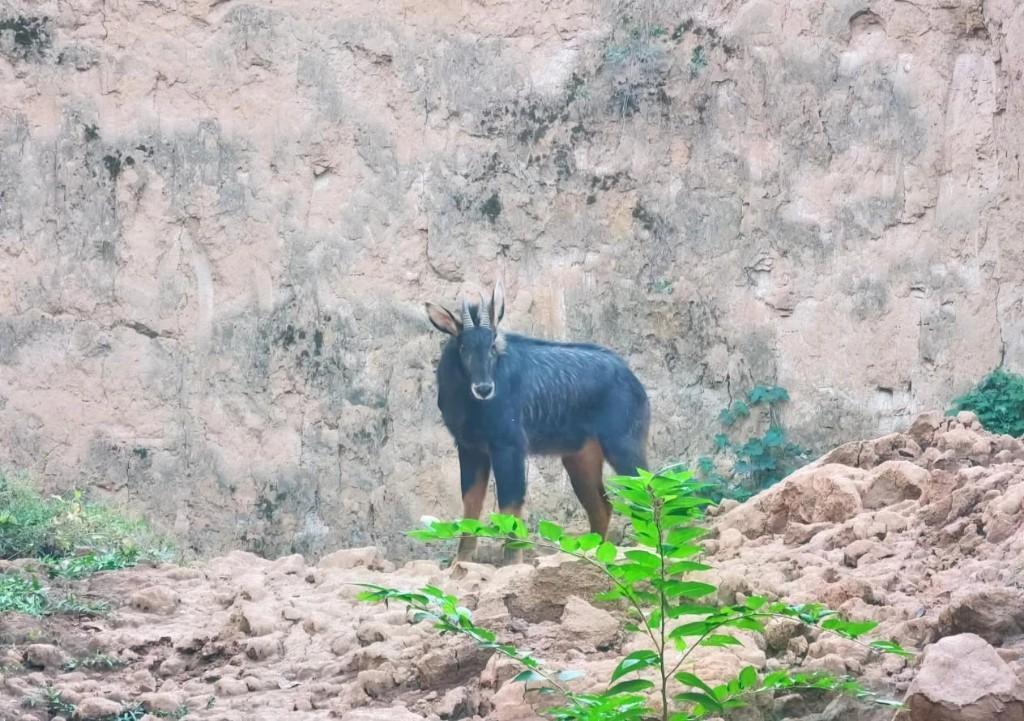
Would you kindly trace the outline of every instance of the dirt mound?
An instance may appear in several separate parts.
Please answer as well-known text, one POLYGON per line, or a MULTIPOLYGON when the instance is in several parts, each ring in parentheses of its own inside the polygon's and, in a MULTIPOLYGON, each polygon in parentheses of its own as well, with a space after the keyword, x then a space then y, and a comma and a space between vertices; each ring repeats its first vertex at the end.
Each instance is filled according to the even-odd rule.
MULTIPOLYGON (((428 719, 528 720, 551 701, 509 681, 517 669, 458 637, 440 637, 425 623, 411 624, 404 610, 356 602, 359 582, 412 588, 429 582, 461 597, 479 622, 555 665, 587 672, 571 684, 580 689, 599 688, 621 655, 640 647, 640 639, 622 634, 615 615, 590 603, 601 582, 592 570, 565 556, 542 556, 531 564, 502 568, 464 563, 444 571, 433 561, 413 561, 397 569, 374 548, 338 551, 310 567, 300 555, 269 561, 240 551, 191 567, 140 568, 96 575, 78 583, 81 596, 108 599, 114 612, 97 619, 6 617, 0 619, 0 719, 109 718, 115 709, 149 710, 154 716, 243 721, 338 718, 353 721, 428 719)), ((984 432, 969 413, 953 419, 922 415, 907 433, 842 446, 744 505, 726 503, 718 512, 708 547, 721 602, 733 602, 753 593, 794 601, 820 601, 855 617, 880 620, 879 633, 918 650, 933 645, 923 662, 926 673, 894 656, 876 657, 857 645, 773 621, 765 638, 730 649, 710 649, 697 661, 707 679, 724 678, 745 663, 768 669, 784 664, 860 675, 869 686, 900 697, 909 690, 915 701, 907 717, 918 721, 939 708, 951 720, 973 711, 1017 713, 1024 670, 1024 443, 984 432), (949 662, 960 647, 986 662, 1000 686, 987 691, 983 679, 967 690, 942 678, 958 672, 949 662), (940 698, 947 687, 961 696, 940 698)), ((888 719, 893 714, 844 701, 790 697, 762 701, 743 718, 888 719)))

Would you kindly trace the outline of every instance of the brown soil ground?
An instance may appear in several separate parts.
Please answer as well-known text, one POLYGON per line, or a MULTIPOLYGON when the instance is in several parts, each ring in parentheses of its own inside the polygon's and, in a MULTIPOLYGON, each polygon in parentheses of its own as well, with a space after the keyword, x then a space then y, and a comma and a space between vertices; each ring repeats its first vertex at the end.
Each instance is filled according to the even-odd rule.
MULTIPOLYGON (((434 561, 413 561, 397 569, 374 548, 341 550, 310 566, 300 555, 270 561, 240 551, 187 567, 169 565, 98 574, 71 585, 79 596, 109 602, 112 612, 99 618, 3 616, 0 620, 0 720, 25 721, 63 717, 139 719, 143 708, 156 716, 228 721, 470 719, 509 721, 536 719, 551 700, 510 681, 518 669, 458 637, 440 637, 425 623, 413 624, 404 610, 356 602, 357 584, 366 582, 411 589, 430 582, 462 597, 478 623, 531 650, 551 666, 585 671, 573 687, 601 689, 618 657, 643 646, 639 638, 622 633, 617 611, 590 603, 603 584, 595 571, 561 554, 535 557, 526 564, 500 568, 484 564, 459 564, 444 570, 434 561)), ((944 638, 972 632, 985 640, 1020 687, 1024 676, 1024 445, 1020 440, 985 433, 969 413, 955 420, 922 415, 908 432, 840 447, 744 505, 727 503, 715 513, 708 551, 721 602, 731 603, 753 593, 794 601, 820 601, 853 617, 881 621, 878 633, 919 651, 944 638)), ((901 699, 912 686, 921 666, 786 623, 773 621, 765 638, 751 638, 735 649, 708 649, 695 663, 709 681, 727 677, 748 663, 767 670, 782 664, 856 675, 872 688, 901 699)), ((791 696, 761 700, 740 719, 887 719, 894 713, 826 697, 791 696)))

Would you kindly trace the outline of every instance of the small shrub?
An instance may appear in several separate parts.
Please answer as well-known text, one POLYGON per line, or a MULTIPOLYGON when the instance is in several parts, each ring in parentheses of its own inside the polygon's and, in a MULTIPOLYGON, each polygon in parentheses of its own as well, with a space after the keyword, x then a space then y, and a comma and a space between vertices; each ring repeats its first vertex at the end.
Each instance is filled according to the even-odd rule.
POLYGON ((107 613, 110 609, 108 602, 86 600, 72 593, 63 593, 44 586, 36 576, 18 573, 0 573, 0 612, 15 612, 35 616, 66 614, 82 616, 98 616, 107 613))
POLYGON ((86 553, 82 555, 62 558, 46 558, 42 559, 50 576, 67 579, 79 579, 97 572, 123 569, 134 566, 138 561, 140 553, 137 548, 127 548, 86 553))
POLYGON ((51 716, 61 716, 67 718, 71 718, 76 711, 76 707, 63 699, 61 691, 52 686, 48 686, 40 692, 39 698, 27 703, 26 706, 44 706, 51 716))
POLYGON ((41 558, 52 575, 67 578, 78 578, 98 571, 129 567, 142 560, 170 557, 170 545, 156 536, 144 522, 128 518, 100 504, 86 501, 80 490, 61 496, 44 497, 26 480, 0 471, 0 559, 41 558))
POLYGON ((0 574, 0 613, 9 612, 14 612, 37 616, 43 614, 48 602, 48 598, 37 578, 11 573, 0 574))
POLYGON ((719 420, 726 432, 715 435, 715 455, 700 457, 696 465, 700 479, 714 486, 710 491, 713 499, 732 498, 742 501, 773 485, 807 462, 810 453, 791 440, 781 420, 780 406, 789 401, 788 392, 783 387, 757 385, 746 394, 746 400, 737 400, 719 413, 719 420), (734 440, 727 434, 743 428, 752 434, 742 440, 734 440), (725 459, 731 468, 725 473, 719 472, 716 457, 725 459))
POLYGON ((38 557, 48 551, 48 530, 55 514, 52 504, 48 503, 33 489, 26 483, 0 471, 0 559, 38 557))
POLYGON ((584 694, 571 692, 566 683, 582 675, 580 671, 552 669, 525 650, 499 640, 493 631, 477 626, 457 598, 429 584, 412 593, 365 583, 359 597, 366 602, 400 602, 413 611, 413 622, 430 621, 442 633, 458 633, 473 639, 479 646, 516 661, 524 670, 513 680, 538 685, 537 690, 555 695, 562 704, 547 710, 548 717, 561 721, 688 721, 725 716, 747 704, 756 694, 832 691, 891 706, 900 705, 878 697, 851 678, 779 669, 764 674, 749 665, 727 682, 713 686, 703 680, 690 655, 698 648, 741 645, 735 632, 764 633, 764 622, 773 618, 790 619, 854 641, 875 652, 911 655, 893 641, 860 642, 878 624, 845 620, 819 604, 790 605, 752 596, 739 606, 718 606, 712 602, 717 586, 688 577, 711 568, 700 562, 703 508, 713 502, 701 495, 707 487, 685 471, 672 471, 654 475, 641 471, 639 477, 615 477, 606 484, 615 510, 627 518, 636 547, 620 549, 597 534, 570 535, 554 523, 541 520, 537 532, 531 535, 520 518, 494 513, 487 524, 473 518, 452 522, 432 521, 409 535, 424 541, 450 541, 464 536, 499 539, 509 548, 545 548, 567 553, 605 572, 612 588, 597 599, 620 602, 627 615, 626 631, 647 637, 651 644, 620 659, 604 692, 584 694), (680 654, 675 662, 670 655, 673 649, 680 654))
POLYGON ((56 615, 60 614, 89 617, 101 616, 107 614, 110 610, 110 604, 105 601, 97 601, 84 599, 73 593, 70 593, 49 601, 45 610, 46 615, 56 615))
POLYGON ((980 382, 974 389, 954 400, 946 415, 953 415, 964 410, 973 411, 985 429, 993 433, 1002 434, 1018 437, 1024 436, 1024 376, 1008 372, 1002 368, 996 368, 980 382))
MULTIPOLYGON (((52 686, 47 686, 38 696, 26 697, 23 701, 23 706, 28 708, 45 707, 50 716, 57 716, 65 718, 77 718, 75 705, 65 700, 61 691, 52 686)), ((172 712, 147 711, 142 704, 135 703, 131 705, 123 706, 120 712, 94 719, 97 721, 139 721, 148 715, 163 719, 180 720, 187 716, 189 709, 184 705, 172 712)))
POLYGON ((86 669, 96 671, 108 671, 118 669, 125 666, 127 662, 108 654, 98 653, 93 655, 76 659, 71 659, 63 664, 62 669, 67 672, 72 672, 81 669, 86 669))

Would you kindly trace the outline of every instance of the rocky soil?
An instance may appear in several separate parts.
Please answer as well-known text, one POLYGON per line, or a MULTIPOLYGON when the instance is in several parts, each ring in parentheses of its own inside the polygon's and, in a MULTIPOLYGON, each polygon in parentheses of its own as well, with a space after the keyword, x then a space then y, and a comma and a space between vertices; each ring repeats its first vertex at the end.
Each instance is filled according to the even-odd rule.
MULTIPOLYGON (((336 551, 313 565, 297 554, 270 561, 240 550, 190 567, 165 566, 99 574, 79 583, 80 594, 109 600, 116 608, 101 619, 3 617, 0 621, 0 720, 37 721, 63 712, 82 719, 109 718, 121 708, 141 706, 158 715, 229 721, 341 719, 348 721, 414 721, 418 719, 533 720, 549 701, 510 681, 515 669, 458 637, 439 638, 425 623, 412 624, 404 610, 357 603, 355 583, 369 582, 409 589, 428 582, 460 595, 479 621, 555 665, 587 672, 572 685, 599 688, 620 655, 640 647, 642 642, 621 632, 617 614, 589 602, 602 585, 599 575, 564 555, 546 555, 509 568, 463 563, 444 570, 434 561, 411 561, 397 568, 373 547, 336 551), (63 706, 46 710, 46 688, 59 691, 63 706), (99 654, 116 661, 115 668, 88 667, 99 654)), ((908 701, 904 721, 1022 721, 1024 710, 1024 442, 984 432, 970 413, 955 418, 921 415, 906 432, 841 446, 744 505, 722 504, 707 546, 720 601, 730 603, 754 593, 796 601, 821 601, 853 617, 880 620, 878 634, 925 653, 912 664, 782 622, 772 622, 764 639, 751 639, 735 649, 708 649, 696 662, 704 676, 714 681, 749 663, 766 670, 782 664, 859 675, 870 688, 908 701)), ((788 696, 765 701, 737 716, 745 721, 776 719, 888 721, 894 712, 841 700, 788 696)))

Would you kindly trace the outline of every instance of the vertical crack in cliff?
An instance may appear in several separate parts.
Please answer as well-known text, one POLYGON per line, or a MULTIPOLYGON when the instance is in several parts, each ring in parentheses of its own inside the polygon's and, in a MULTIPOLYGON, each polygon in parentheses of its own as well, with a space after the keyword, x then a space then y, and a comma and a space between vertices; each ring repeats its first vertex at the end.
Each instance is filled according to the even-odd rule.
POLYGON ((997 279, 994 305, 995 321, 999 334, 1000 346, 998 367, 1003 367, 1005 362, 1006 350, 1006 341, 1003 326, 1000 307, 1001 282, 997 279))

